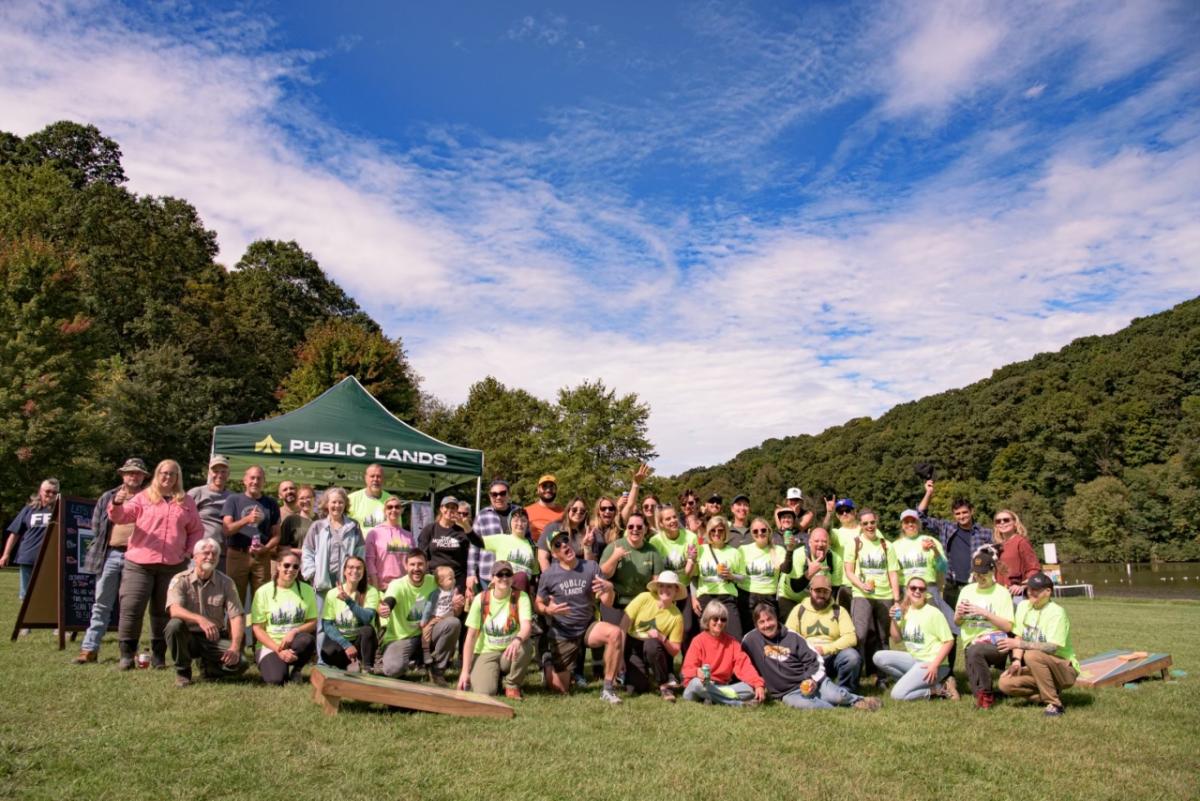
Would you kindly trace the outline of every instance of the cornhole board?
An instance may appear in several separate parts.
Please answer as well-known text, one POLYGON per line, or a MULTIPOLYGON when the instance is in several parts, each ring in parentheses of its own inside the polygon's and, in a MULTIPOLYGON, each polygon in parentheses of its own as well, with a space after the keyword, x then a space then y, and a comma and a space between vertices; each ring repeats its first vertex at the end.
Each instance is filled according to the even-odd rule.
POLYGON ((1172 662, 1171 655, 1163 653, 1153 653, 1128 649, 1118 649, 1082 661, 1080 673, 1075 685, 1090 688, 1121 685, 1159 672, 1165 681, 1172 662))
POLYGON ((341 700, 354 700, 422 711, 470 717, 512 718, 515 714, 512 707, 485 695, 438 688, 369 674, 350 673, 326 666, 317 666, 311 674, 314 702, 320 704, 327 715, 337 715, 341 700))

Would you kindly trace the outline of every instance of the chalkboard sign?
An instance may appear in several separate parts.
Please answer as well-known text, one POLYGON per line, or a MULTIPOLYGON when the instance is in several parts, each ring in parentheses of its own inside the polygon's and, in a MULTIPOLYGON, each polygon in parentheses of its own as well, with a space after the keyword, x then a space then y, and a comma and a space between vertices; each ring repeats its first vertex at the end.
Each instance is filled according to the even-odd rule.
MULTIPOLYGON (((60 519, 62 536, 60 550, 61 578, 60 582, 62 619, 62 628, 67 631, 86 630, 90 623, 95 588, 96 576, 83 572, 83 563, 94 536, 92 529, 92 517, 96 502, 92 500, 68 497, 61 500, 60 519)), ((115 603, 109 629, 116 629, 117 611, 115 603)))

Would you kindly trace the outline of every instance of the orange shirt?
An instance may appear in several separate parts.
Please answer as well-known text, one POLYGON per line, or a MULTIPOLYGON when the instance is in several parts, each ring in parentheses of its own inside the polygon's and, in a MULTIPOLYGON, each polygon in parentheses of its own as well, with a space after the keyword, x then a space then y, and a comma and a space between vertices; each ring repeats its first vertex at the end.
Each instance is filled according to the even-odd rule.
POLYGON ((563 507, 554 505, 544 506, 538 502, 525 507, 530 523, 530 531, 532 540, 535 544, 539 539, 544 528, 551 523, 561 520, 563 513, 563 507))

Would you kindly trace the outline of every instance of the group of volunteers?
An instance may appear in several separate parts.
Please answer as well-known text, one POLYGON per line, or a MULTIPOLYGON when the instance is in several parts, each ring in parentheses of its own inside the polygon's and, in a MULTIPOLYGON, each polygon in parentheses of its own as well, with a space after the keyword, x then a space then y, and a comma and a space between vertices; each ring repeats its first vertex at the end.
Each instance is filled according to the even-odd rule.
MULTIPOLYGON (((315 489, 284 479, 271 498, 261 466, 245 470, 240 491, 231 490, 228 459, 213 455, 206 484, 184 491, 180 465, 168 459, 151 470, 134 457, 117 469, 122 481, 98 499, 84 568, 97 576, 91 622, 75 662, 95 663, 117 599, 119 668, 174 665, 178 687, 191 685, 196 660, 208 679, 246 672, 249 646, 262 680, 273 685, 299 679, 309 662, 520 700, 529 673, 539 673, 545 690, 562 694, 587 687, 589 669, 605 703, 620 704, 623 691, 737 707, 775 700, 796 708, 878 708, 880 691, 864 697, 859 686, 868 677, 896 701, 960 697, 953 671, 960 642, 974 705, 988 710, 1000 696, 1031 699, 1051 717, 1063 714, 1062 693, 1079 675, 1068 620, 1015 512, 1002 508, 985 529, 967 500, 954 500, 951 521, 928 515, 935 483, 928 479, 917 507, 900 513, 896 537, 884 536, 879 513, 847 498, 826 498, 820 524, 799 488, 790 488, 768 517, 751 515, 748 496, 702 498, 690 489, 672 503, 639 491, 650 470, 642 464, 624 494, 558 503, 558 481, 551 473, 540 477, 534 503, 517 505, 503 479, 490 482, 487 506, 476 511, 454 497, 440 498, 435 519, 415 534, 402 525, 405 501, 386 491, 383 466, 367 466, 361 490, 315 489), (139 654, 142 619, 150 610, 150 654, 139 654)), ((50 478, 9 527, 0 565, 20 565, 22 596, 60 487, 50 478)))

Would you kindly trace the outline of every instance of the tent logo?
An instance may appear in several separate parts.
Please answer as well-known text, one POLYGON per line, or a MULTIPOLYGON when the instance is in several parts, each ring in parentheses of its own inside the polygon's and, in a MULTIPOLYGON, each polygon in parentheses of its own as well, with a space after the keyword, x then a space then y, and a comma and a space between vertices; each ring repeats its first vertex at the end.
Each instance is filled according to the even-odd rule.
POLYGON ((268 434, 265 438, 255 443, 254 448, 255 452, 274 454, 280 454, 282 451, 282 446, 268 434))

